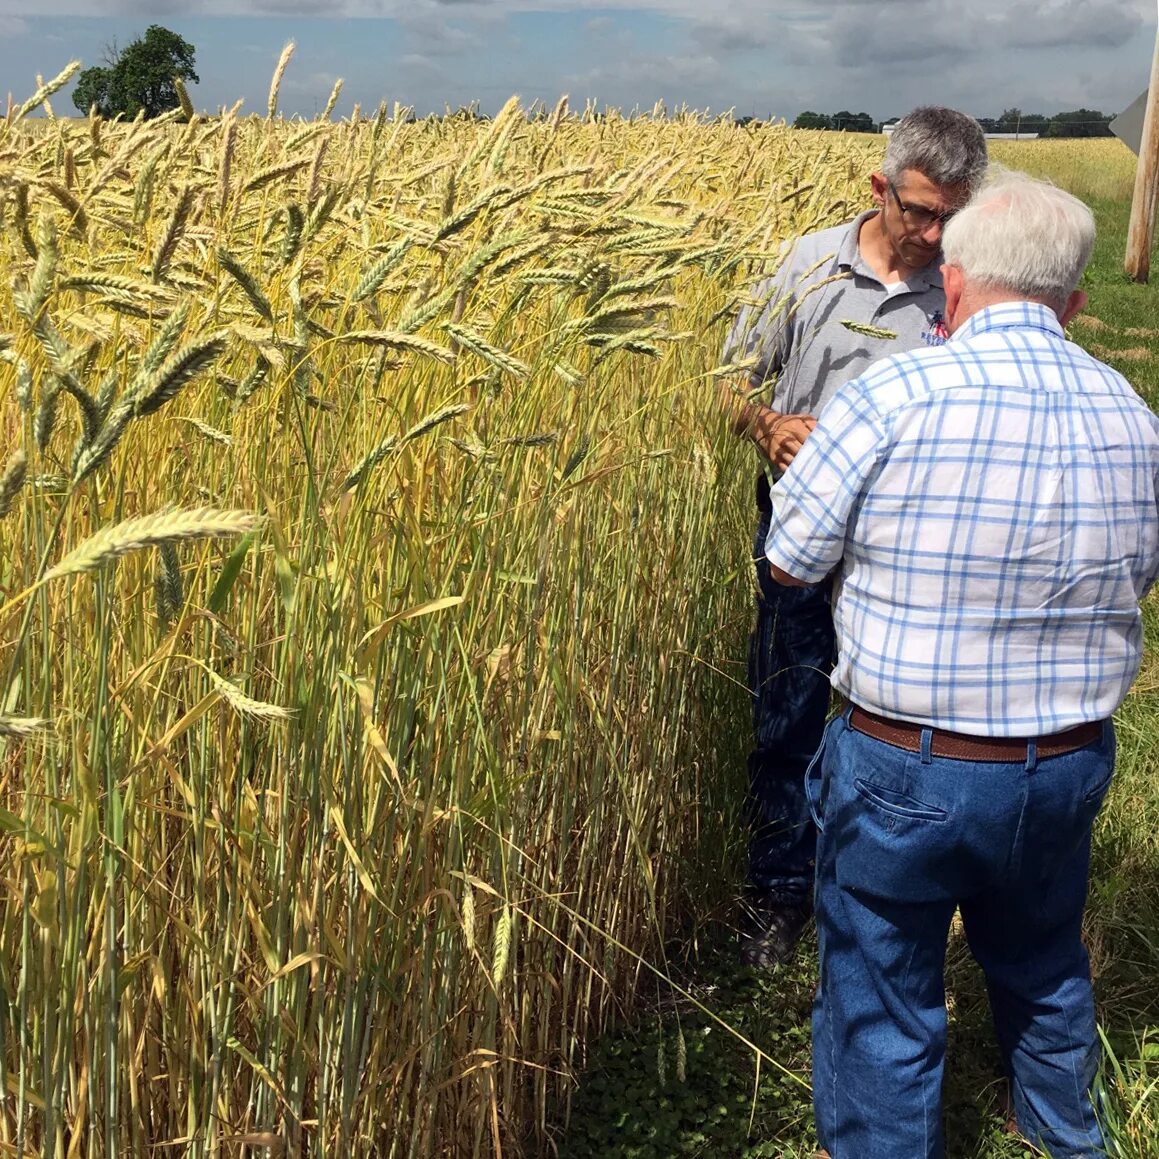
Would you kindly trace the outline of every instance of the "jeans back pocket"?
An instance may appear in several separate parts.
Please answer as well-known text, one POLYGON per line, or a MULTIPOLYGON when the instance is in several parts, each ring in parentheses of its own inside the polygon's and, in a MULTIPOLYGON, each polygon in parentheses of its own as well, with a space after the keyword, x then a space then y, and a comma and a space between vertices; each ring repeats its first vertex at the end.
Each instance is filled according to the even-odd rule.
POLYGON ((936 822, 944 822, 949 816, 947 811, 939 807, 929 804, 900 791, 876 784, 862 778, 857 778, 854 782, 855 789, 862 798, 878 809, 893 816, 912 820, 936 822))

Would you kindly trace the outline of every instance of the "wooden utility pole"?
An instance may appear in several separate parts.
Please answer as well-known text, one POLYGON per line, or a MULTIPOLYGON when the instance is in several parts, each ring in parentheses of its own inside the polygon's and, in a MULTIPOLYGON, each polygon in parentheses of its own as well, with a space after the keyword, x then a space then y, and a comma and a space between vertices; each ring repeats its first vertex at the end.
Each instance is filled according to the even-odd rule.
POLYGON ((1135 180, 1124 269, 1128 276, 1138 283, 1147 283, 1149 276, 1150 256, 1155 218, 1157 192, 1159 192, 1159 29, 1158 27, 1135 180))

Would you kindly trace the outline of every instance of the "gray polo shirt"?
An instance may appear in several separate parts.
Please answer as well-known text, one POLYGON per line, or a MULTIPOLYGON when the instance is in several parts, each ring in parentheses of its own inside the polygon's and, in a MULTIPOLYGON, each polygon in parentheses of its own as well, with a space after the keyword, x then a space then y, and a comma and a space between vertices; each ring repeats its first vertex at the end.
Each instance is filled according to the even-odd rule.
POLYGON ((750 385, 757 388, 773 383, 772 404, 779 412, 817 414, 838 389, 880 358, 925 345, 941 345, 947 337, 943 316, 945 302, 939 260, 923 268, 891 293, 862 258, 857 244, 861 224, 879 211, 869 210, 850 223, 800 237, 792 245, 775 274, 759 283, 751 294, 754 304, 743 307, 725 343, 724 362, 756 356, 756 364, 749 372, 750 385), (848 321, 895 332, 896 338, 867 337, 841 324, 848 321))

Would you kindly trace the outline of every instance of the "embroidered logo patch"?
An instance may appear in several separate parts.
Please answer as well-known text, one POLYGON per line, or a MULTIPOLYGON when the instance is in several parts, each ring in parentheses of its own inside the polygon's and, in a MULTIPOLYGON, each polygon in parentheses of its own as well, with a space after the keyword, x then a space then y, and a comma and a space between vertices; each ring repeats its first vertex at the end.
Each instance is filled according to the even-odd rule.
POLYGON ((939 346, 944 344, 950 336, 941 311, 936 311, 930 316, 928 328, 922 332, 921 337, 929 346, 939 346))

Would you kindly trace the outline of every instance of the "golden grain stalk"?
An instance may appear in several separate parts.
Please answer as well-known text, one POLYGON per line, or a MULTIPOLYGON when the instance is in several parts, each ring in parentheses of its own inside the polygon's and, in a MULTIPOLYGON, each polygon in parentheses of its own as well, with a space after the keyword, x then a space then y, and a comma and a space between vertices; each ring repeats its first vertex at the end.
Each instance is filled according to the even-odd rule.
POLYGON ((92 571, 121 556, 146 547, 192 539, 213 539, 245 535, 259 528, 263 522, 263 518, 244 511, 200 508, 186 511, 165 511, 126 520, 102 530, 85 540, 45 573, 45 580, 92 571))

